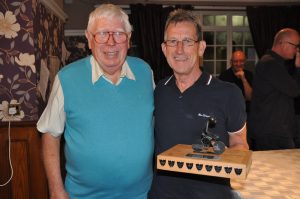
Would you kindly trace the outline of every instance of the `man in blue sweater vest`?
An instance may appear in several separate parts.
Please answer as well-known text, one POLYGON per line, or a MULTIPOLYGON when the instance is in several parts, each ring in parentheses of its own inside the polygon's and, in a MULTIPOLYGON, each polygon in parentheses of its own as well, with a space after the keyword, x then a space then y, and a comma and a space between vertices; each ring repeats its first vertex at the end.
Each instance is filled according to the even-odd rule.
POLYGON ((153 134, 152 120, 154 107, 153 100, 153 81, 152 72, 148 64, 140 59, 127 56, 132 29, 127 16, 119 7, 109 4, 103 4, 90 14, 86 34, 92 55, 64 67, 57 75, 54 83, 47 107, 38 122, 37 127, 40 132, 44 133, 42 137, 43 147, 43 157, 49 186, 50 198, 93 199, 146 199, 152 180, 153 134), (66 178, 64 183, 61 175, 60 164, 60 142, 62 134, 65 139, 64 153, 66 160, 66 178))

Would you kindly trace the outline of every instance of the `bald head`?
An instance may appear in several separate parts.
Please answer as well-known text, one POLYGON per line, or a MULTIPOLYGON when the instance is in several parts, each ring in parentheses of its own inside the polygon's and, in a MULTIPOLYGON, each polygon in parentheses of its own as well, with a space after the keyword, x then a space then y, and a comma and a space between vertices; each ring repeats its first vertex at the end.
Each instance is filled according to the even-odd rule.
POLYGON ((297 36, 295 37, 299 37, 299 35, 297 31, 293 29, 289 28, 284 28, 277 32, 274 38, 273 46, 278 45, 283 41, 287 40, 292 37, 297 36))
POLYGON ((298 49, 297 45, 299 45, 300 41, 299 34, 296 30, 289 28, 285 28, 277 32, 277 33, 274 38, 272 49, 275 52, 285 59, 293 59, 298 49))
POLYGON ((244 65, 246 60, 246 56, 244 52, 240 50, 239 50, 232 52, 231 64, 233 68, 235 71, 239 71, 244 69, 244 65))

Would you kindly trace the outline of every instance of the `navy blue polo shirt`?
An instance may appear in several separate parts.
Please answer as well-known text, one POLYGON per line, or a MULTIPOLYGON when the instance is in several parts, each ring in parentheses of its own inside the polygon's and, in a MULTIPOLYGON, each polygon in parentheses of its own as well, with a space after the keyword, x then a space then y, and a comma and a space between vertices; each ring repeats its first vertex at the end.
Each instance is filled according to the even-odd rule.
MULTIPOLYGON (((241 91, 236 85, 222 81, 213 77, 207 73, 203 72, 199 79, 189 88, 182 93, 177 87, 175 77, 172 76, 159 82, 155 90, 155 155, 159 154, 177 144, 190 144, 197 143, 201 136, 201 130, 203 130, 209 117, 214 117, 217 121, 216 126, 209 131, 218 135, 225 145, 229 145, 229 133, 240 131, 244 127, 246 120, 246 116, 244 99, 241 91)), ((231 192, 228 179, 172 172, 162 171, 158 170, 155 175, 150 196, 155 199, 178 198, 187 198, 191 199, 208 198, 231 198, 231 192)))
POLYGON ((176 84, 175 77, 173 76, 160 82, 155 89, 155 135, 157 148, 156 149, 158 154, 168 149, 177 144, 193 144, 201 135, 201 130, 205 128, 206 123, 209 117, 214 117, 217 121, 215 128, 210 129, 211 132, 219 136, 222 141, 228 146, 229 145, 228 132, 235 132, 240 130, 245 124, 246 118, 244 98, 239 88, 235 85, 225 82, 219 80, 206 73, 203 73, 193 86, 181 93, 176 84))

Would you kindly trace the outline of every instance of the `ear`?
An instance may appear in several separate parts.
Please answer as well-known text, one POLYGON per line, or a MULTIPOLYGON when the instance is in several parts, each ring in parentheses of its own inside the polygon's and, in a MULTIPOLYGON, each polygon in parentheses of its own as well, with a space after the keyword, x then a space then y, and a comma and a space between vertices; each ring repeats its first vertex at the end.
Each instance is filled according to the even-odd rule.
POLYGON ((166 47, 165 43, 162 43, 161 46, 163 52, 166 57, 166 47))
POLYGON ((85 31, 85 37, 87 38, 88 42, 89 49, 93 49, 92 48, 91 44, 93 39, 91 34, 86 30, 85 31))
POLYGON ((132 43, 131 40, 131 33, 128 34, 128 40, 127 38, 128 42, 128 50, 130 48, 132 43))
POLYGON ((203 57, 204 52, 206 48, 206 42, 202 40, 202 41, 199 42, 198 56, 199 55, 201 57, 203 57))

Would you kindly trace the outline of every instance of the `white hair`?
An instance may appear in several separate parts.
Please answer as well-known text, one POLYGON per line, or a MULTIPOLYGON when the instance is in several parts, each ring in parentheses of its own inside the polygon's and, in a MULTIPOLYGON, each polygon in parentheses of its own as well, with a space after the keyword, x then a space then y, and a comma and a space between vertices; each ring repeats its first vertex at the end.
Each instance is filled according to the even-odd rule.
POLYGON ((119 7, 115 5, 111 4, 102 4, 102 5, 98 7, 93 11, 90 13, 89 17, 88 26, 87 24, 87 29, 89 32, 95 20, 101 18, 106 18, 110 19, 117 18, 121 20, 124 24, 125 32, 129 33, 132 32, 132 27, 129 21, 128 15, 119 7))

